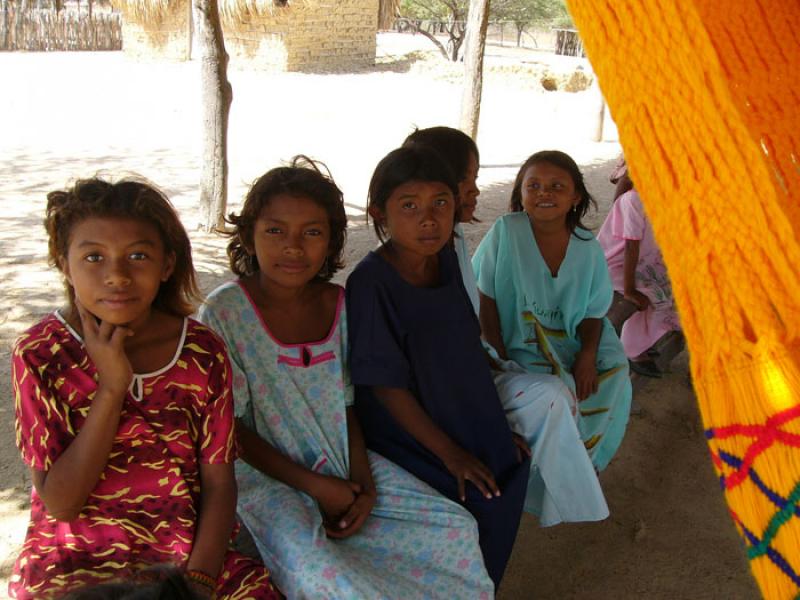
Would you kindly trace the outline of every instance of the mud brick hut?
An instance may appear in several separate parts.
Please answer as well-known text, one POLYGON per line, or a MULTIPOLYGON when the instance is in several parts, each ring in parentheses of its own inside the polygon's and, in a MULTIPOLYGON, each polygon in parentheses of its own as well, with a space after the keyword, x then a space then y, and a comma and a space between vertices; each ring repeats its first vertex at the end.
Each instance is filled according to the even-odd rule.
MULTIPOLYGON (((357 69, 374 64, 380 0, 218 0, 226 46, 233 68, 256 68, 278 71, 320 72, 357 69)), ((119 0, 114 3, 123 13, 123 50, 134 56, 176 60, 191 59, 193 46, 191 0, 119 0)))

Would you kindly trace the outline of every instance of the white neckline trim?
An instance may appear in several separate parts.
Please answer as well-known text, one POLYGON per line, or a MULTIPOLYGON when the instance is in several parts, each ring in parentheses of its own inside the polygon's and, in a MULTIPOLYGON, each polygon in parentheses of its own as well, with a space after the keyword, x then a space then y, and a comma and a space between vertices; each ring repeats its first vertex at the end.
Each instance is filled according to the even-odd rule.
MULTIPOLYGON (((183 318, 181 335, 174 355, 170 361, 163 367, 151 372, 143 373, 134 373, 132 381, 129 387, 129 391, 136 400, 141 400, 143 396, 143 379, 159 376, 175 366, 181 355, 183 350, 188 329, 188 317, 183 318)), ((61 315, 60 310, 56 310, 53 314, 65 327, 71 335, 85 347, 84 342, 82 338, 61 315)))

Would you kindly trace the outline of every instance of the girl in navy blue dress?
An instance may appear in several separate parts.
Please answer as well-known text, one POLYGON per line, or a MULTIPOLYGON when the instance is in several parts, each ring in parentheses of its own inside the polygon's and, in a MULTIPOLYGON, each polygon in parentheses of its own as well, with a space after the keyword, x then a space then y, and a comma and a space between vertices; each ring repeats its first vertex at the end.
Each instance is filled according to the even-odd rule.
POLYGON ((356 387, 356 408, 368 446, 417 476, 453 500, 462 502, 477 520, 481 547, 487 569, 497 588, 508 561, 521 517, 529 469, 530 451, 522 438, 513 434, 508 426, 480 340, 480 328, 462 282, 451 241, 456 211, 457 183, 448 166, 431 149, 417 147, 394 150, 379 163, 370 183, 368 211, 382 245, 361 261, 346 282, 351 378, 356 387))

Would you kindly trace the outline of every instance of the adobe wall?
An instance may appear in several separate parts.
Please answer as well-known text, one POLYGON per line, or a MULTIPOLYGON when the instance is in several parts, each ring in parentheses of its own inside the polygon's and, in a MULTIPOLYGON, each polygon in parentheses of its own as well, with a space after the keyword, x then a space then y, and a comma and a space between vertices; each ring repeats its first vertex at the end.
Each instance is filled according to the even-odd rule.
POLYGON ((191 41, 191 6, 189 0, 175 0, 169 2, 169 8, 156 19, 152 19, 148 22, 146 27, 136 22, 135 18, 123 13, 122 26, 123 50, 127 53, 136 57, 173 60, 186 60, 190 59, 191 41))
POLYGON ((290 1, 288 8, 274 8, 274 14, 251 15, 234 24, 224 23, 226 43, 232 66, 246 67, 250 66, 282 71, 318 71, 351 69, 372 65, 375 59, 378 5, 378 0, 344 0, 320 2, 317 8, 293 8, 290 1))

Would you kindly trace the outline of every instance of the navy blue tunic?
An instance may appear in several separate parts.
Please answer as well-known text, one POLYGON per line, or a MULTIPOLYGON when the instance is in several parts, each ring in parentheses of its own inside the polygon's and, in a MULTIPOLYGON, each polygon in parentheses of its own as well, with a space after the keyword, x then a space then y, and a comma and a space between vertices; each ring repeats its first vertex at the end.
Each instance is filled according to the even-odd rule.
POLYGON ((521 516, 530 466, 527 458, 520 463, 480 340, 480 328, 462 282, 455 253, 448 247, 440 251, 440 285, 433 288, 416 287, 405 281, 388 262, 373 252, 364 258, 349 277, 346 285, 351 379, 355 385, 356 407, 368 447, 390 459, 453 500, 458 501, 457 481, 440 459, 414 439, 392 416, 372 392, 372 386, 407 389, 412 393, 435 424, 456 443, 482 461, 492 471, 502 496, 487 500, 471 482, 466 483, 466 507, 478 521, 480 543, 487 569, 497 587, 510 555, 521 516))

